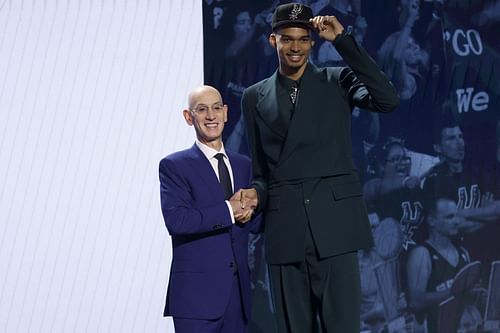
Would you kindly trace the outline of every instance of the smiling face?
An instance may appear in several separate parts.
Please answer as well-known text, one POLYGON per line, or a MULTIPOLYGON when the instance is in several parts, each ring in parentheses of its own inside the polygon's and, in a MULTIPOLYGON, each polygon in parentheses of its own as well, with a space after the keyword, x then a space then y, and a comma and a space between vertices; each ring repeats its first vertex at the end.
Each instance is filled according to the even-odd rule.
POLYGON ((279 62, 280 72, 285 75, 294 79, 299 79, 304 70, 308 60, 309 54, 314 44, 314 43, 310 35, 310 30, 303 27, 282 27, 270 35, 269 40, 270 44, 277 50, 279 62))
POLYGON ((194 126, 198 140, 203 143, 217 150, 220 150, 222 143, 222 134, 226 120, 227 122, 227 106, 222 103, 222 98, 220 94, 215 88, 208 86, 202 86, 191 93, 189 97, 189 109, 184 110, 183 114, 186 121, 190 126, 194 126))

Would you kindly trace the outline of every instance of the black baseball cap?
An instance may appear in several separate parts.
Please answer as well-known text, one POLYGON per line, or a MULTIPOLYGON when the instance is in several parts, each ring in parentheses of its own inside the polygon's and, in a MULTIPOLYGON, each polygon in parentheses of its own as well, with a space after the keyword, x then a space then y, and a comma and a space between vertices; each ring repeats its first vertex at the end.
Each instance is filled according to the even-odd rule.
POLYGON ((312 10, 309 6, 298 3, 289 3, 278 6, 275 10, 272 19, 272 27, 273 31, 281 27, 286 26, 304 26, 305 28, 313 30, 313 26, 309 20, 313 18, 313 14, 312 10))

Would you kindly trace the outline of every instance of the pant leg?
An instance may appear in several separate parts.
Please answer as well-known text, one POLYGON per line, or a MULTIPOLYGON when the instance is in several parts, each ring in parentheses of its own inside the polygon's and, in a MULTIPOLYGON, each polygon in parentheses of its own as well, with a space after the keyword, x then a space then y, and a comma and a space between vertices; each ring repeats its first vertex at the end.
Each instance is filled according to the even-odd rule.
POLYGON ((319 310, 321 325, 324 333, 360 333, 360 315, 361 293, 359 270, 358 260, 356 251, 319 260, 313 259, 309 262, 311 275, 311 285, 313 298, 319 301, 319 310))
POLYGON ((235 273, 232 285, 230 297, 224 313, 222 317, 213 320, 203 319, 181 318, 175 317, 173 318, 175 330, 176 333, 246 333, 247 324, 248 322, 245 317, 241 295, 241 290, 239 284, 239 280, 235 273))
POLYGON ((235 279, 233 280, 233 284, 229 302, 224 315, 223 320, 222 328, 220 333, 246 333, 248 321, 244 314, 243 305, 241 294, 241 290, 239 280, 235 274, 235 279))
MULTIPOLYGON (((278 265, 269 265, 270 269, 271 287, 275 305, 278 333, 293 333, 316 332, 317 304, 311 297, 311 287, 310 274, 306 260, 302 261, 303 262, 278 265)), ((305 258, 312 256, 316 256, 316 252, 310 232, 306 232, 305 239, 305 258)))
POLYGON ((312 314, 309 285, 304 263, 298 264, 276 265, 270 265, 270 273, 272 285, 272 290, 276 312, 277 330, 280 333, 294 333, 311 332, 312 314))

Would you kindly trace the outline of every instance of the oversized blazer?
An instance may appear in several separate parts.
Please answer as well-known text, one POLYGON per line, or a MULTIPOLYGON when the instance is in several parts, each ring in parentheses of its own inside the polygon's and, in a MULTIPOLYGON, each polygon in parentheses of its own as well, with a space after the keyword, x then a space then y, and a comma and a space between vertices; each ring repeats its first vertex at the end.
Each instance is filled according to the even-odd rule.
POLYGON ((263 212, 267 261, 272 264, 295 262, 304 259, 304 235, 309 224, 314 241, 321 257, 331 256, 369 247, 373 244, 361 187, 351 155, 351 111, 355 106, 377 112, 390 112, 398 106, 399 100, 396 90, 365 51, 350 34, 342 34, 335 39, 334 45, 349 67, 337 67, 319 68, 309 63, 301 79, 299 92, 293 114, 287 107, 279 106, 278 72, 246 89, 242 98, 242 108, 246 125, 253 165, 254 178, 251 185, 257 189, 259 200, 258 210, 263 212))
MULTIPOLYGON (((248 263, 248 234, 252 227, 257 228, 255 220, 240 226, 232 223, 221 185, 210 163, 198 147, 195 145, 189 149, 174 153, 161 160, 159 167, 161 198, 161 207, 165 223, 172 240, 172 261, 165 306, 164 315, 184 318, 207 319, 214 319, 222 316, 228 303, 236 267, 241 287, 242 301, 245 314, 249 319, 251 304, 250 275, 248 263)), ((249 158, 226 150, 232 168, 235 191, 249 186, 251 179, 251 164, 249 158)))

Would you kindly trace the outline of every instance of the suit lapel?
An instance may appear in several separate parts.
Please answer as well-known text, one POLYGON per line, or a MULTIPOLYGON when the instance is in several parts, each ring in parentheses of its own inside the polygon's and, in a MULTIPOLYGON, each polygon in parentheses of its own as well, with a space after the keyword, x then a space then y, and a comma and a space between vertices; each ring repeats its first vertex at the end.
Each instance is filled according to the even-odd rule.
POLYGON ((266 126, 275 134, 284 139, 286 136, 290 118, 283 112, 286 108, 280 107, 278 103, 279 99, 277 95, 278 74, 277 70, 261 87, 259 90, 259 100, 256 106, 258 115, 266 126))
POLYGON ((219 199, 221 198, 224 199, 224 195, 219 181, 210 163, 201 150, 194 144, 191 149, 192 165, 194 170, 200 177, 207 187, 214 190, 214 198, 219 199))
POLYGON ((286 163, 287 158, 301 141, 303 136, 302 133, 305 131, 315 130, 310 126, 313 124, 314 119, 311 119, 312 108, 318 106, 324 105, 321 101, 321 97, 328 95, 327 85, 322 84, 327 81, 326 80, 321 71, 315 66, 309 63, 301 80, 299 94, 296 107, 288 129, 287 135, 281 153, 277 166, 277 169, 282 163, 286 163), (317 85, 319 81, 321 85, 317 85))
POLYGON ((239 162, 235 157, 233 153, 227 150, 226 150, 231 166, 233 172, 234 190, 235 192, 243 187, 246 182, 244 178, 243 179, 244 175, 242 172, 239 172, 240 168, 240 164, 237 162, 239 162))

